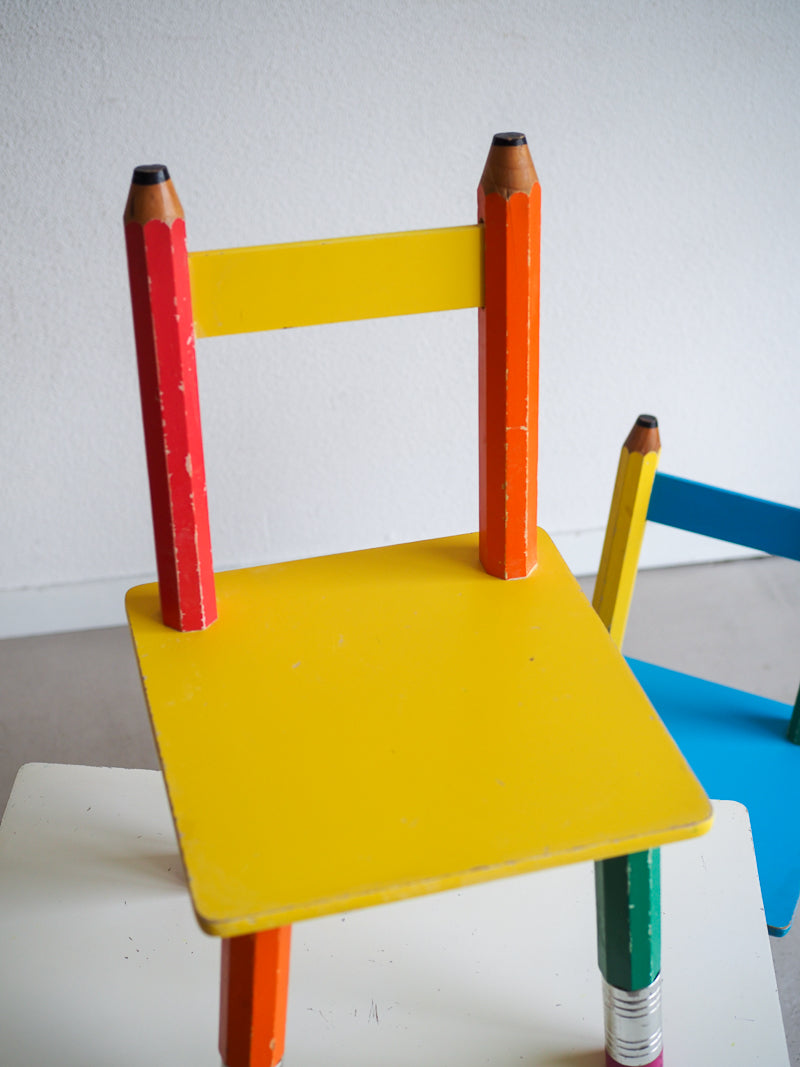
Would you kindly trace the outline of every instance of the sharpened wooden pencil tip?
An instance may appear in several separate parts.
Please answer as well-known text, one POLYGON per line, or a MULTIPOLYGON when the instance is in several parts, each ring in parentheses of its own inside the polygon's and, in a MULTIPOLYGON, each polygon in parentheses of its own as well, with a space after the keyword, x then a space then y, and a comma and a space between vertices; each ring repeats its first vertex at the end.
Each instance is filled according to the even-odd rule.
POLYGON ((184 217, 182 208, 169 174, 168 168, 162 164, 138 165, 134 170, 124 215, 125 224, 133 222, 143 225, 152 220, 160 220, 171 226, 175 219, 184 217))
POLYGON ((659 451, 661 446, 657 419, 654 415, 642 414, 637 419, 623 447, 630 453, 638 452, 644 455, 654 451, 659 451))
POLYGON ((480 182, 480 189, 485 197, 497 193, 507 199, 519 192, 529 196, 538 181, 525 136, 520 133, 509 132, 496 134, 493 139, 480 182))

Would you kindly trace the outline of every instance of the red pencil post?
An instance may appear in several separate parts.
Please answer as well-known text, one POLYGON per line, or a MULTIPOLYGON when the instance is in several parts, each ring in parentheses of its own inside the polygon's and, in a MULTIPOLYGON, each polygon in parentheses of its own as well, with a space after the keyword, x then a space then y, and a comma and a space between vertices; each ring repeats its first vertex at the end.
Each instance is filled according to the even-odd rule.
POLYGON ((524 134, 502 133, 494 136, 478 190, 478 215, 485 228, 485 306, 479 310, 480 466, 480 559, 487 573, 506 579, 526 577, 536 565, 536 525, 538 434, 538 337, 539 333, 540 187, 524 134))
POLYGON ((185 631, 205 629, 217 616, 206 492, 185 224, 181 205, 165 166, 154 165, 135 168, 124 218, 148 470, 150 482, 158 577, 163 622, 174 629, 185 631))

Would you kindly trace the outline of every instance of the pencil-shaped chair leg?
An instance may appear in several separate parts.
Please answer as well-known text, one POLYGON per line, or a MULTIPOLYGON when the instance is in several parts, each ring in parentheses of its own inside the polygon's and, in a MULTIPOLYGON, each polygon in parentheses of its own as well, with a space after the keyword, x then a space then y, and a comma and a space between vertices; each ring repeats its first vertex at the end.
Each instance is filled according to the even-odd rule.
POLYGON ((539 326, 540 187, 524 134, 502 133, 494 136, 478 190, 478 214, 484 228, 485 305, 479 310, 479 411, 480 559, 485 571, 499 579, 526 578, 537 564, 538 356, 539 326))
POLYGON ((201 427, 185 221, 180 201, 164 165, 148 165, 135 168, 125 212, 125 230, 146 450, 163 623, 182 632, 206 629, 217 617, 201 427))
POLYGON ((630 607, 650 500, 660 451, 660 441, 657 419, 651 415, 640 415, 622 447, 593 599, 593 605, 617 646, 621 648, 630 607))
POLYGON ((225 1067, 274 1067, 281 1062, 284 1053, 291 932, 290 925, 257 933, 225 939, 222 943, 221 999, 219 1048, 225 1067))
POLYGON ((598 945, 598 958, 603 979, 606 1055, 606 1067, 649 1067, 662 1064, 660 929, 660 850, 651 850, 595 863, 598 945))
MULTIPOLYGON (((646 1067, 662 1064, 660 945, 660 853, 656 849, 596 863, 595 868, 598 945, 598 958, 603 980, 607 1067, 646 1067)), ((651 415, 639 416, 622 449, 597 581, 592 603, 617 645, 621 647, 628 616, 660 446, 657 420, 651 415)))

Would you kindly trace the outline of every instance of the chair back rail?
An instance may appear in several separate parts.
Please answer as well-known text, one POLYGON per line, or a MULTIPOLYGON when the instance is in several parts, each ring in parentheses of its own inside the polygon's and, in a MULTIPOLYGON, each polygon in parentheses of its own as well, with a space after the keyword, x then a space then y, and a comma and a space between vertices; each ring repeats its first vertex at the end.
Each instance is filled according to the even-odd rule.
POLYGON ((678 528, 774 555, 800 561, 800 509, 663 473, 657 471, 647 513, 648 521, 678 528))
POLYGON ((190 253, 189 260, 195 331, 198 338, 391 316, 479 307, 483 304, 483 225, 476 225, 190 253))

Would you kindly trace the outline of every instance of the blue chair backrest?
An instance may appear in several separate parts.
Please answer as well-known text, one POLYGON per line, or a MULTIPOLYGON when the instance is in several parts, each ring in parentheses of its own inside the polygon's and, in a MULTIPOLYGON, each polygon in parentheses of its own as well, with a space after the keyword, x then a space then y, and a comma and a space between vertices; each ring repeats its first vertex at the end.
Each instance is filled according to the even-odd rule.
POLYGON ((800 561, 800 509, 657 472, 647 513, 648 520, 744 546, 770 554, 800 561))

